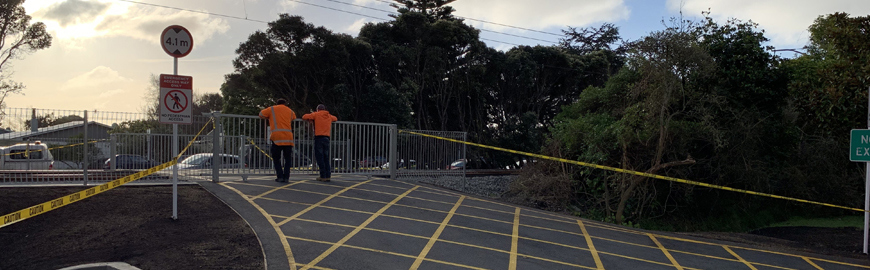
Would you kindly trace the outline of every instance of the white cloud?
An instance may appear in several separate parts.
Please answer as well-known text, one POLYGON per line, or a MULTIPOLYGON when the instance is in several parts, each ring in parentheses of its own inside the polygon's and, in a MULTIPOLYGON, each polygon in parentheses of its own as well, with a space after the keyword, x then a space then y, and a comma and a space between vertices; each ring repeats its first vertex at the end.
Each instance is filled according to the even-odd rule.
POLYGON ((766 35, 774 45, 801 47, 808 42, 809 36, 807 29, 817 17, 838 12, 846 12, 854 16, 861 16, 870 13, 870 1, 836 0, 819 1, 815 0, 768 0, 764 1, 750 0, 668 0, 668 9, 672 11, 679 11, 682 4, 683 14, 694 15, 700 15, 701 11, 710 10, 713 18, 720 22, 724 22, 729 18, 737 18, 745 21, 750 20, 759 24, 759 27, 765 30, 766 35))
POLYGON ((63 91, 74 91, 88 93, 92 93, 102 95, 106 93, 106 89, 118 88, 119 87, 130 83, 133 81, 122 76, 116 71, 110 68, 103 66, 98 66, 92 70, 68 80, 64 83, 60 90, 63 91))
POLYGON ((181 25, 190 30, 194 38, 195 44, 200 44, 218 33, 226 33, 230 26, 224 19, 214 18, 206 14, 153 7, 120 2, 108 2, 73 0, 68 0, 40 7, 33 12, 35 20, 44 21, 54 36, 61 40, 74 40, 101 37, 123 36, 155 43, 159 43, 159 33, 169 25, 181 25))
POLYGON ((343 32, 348 34, 352 36, 357 36, 360 30, 367 22, 371 21, 370 19, 362 18, 357 20, 346 28, 343 32))
MULTIPOLYGON (((526 1, 482 0, 474 0, 472 1, 457 1, 450 4, 456 9, 455 15, 505 24, 535 29, 543 29, 549 27, 557 27, 562 28, 566 26, 583 27, 603 22, 613 22, 629 18, 630 10, 623 0, 560 0, 526 1)), ((506 27, 492 24, 485 24, 475 21, 468 20, 465 22, 478 27, 484 26, 488 29, 502 30, 506 27)))
POLYGON ((287 0, 283 0, 279 2, 282 12, 286 13, 292 10, 293 10, 300 5, 298 2, 287 0))

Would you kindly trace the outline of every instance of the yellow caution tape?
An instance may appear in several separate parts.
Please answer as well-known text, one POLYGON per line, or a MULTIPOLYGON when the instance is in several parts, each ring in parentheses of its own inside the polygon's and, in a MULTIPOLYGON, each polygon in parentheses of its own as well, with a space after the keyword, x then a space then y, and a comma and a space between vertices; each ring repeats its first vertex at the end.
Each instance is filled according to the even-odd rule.
POLYGON ((252 146, 253 146, 257 149, 262 153, 267 156, 270 160, 273 160, 271 156, 263 150, 257 146, 255 142, 250 138, 248 138, 252 146))
MULTIPOLYGON (((45 213, 84 199, 118 187, 122 185, 142 178, 174 165, 178 163, 178 159, 192 144, 208 124, 207 122, 200 131, 178 155, 170 161, 142 171, 114 180, 110 182, 81 191, 59 198, 27 208, 0 217, 0 228, 2 228, 37 215, 45 213)), ((74 145, 72 145, 62 147, 69 147, 74 145)))
POLYGON ((658 179, 681 183, 705 187, 730 191, 785 200, 818 205, 862 212, 870 212, 870 210, 868 210, 812 201, 758 192, 699 182, 671 177, 629 170, 583 162, 570 160, 542 155, 508 149, 469 142, 409 131, 399 130, 400 133, 406 133, 443 140, 459 143, 506 152, 567 163, 600 169, 641 176, 658 179))
POLYGON ((18 222, 79 201, 115 188, 127 183, 140 179, 176 164, 177 160, 173 159, 172 161, 158 165, 154 167, 120 178, 104 184, 90 188, 62 197, 43 203, 32 206, 0 217, 0 228, 2 228, 18 222))
MULTIPOLYGON (((180 158, 187 150, 191 146, 193 142, 195 142, 198 137, 204 130, 204 129, 209 123, 210 122, 213 122, 213 118, 206 123, 205 123, 201 129, 195 136, 182 151, 179 152, 175 159, 180 159, 180 158)), ((213 125, 214 128, 214 123, 212 123, 213 125)))

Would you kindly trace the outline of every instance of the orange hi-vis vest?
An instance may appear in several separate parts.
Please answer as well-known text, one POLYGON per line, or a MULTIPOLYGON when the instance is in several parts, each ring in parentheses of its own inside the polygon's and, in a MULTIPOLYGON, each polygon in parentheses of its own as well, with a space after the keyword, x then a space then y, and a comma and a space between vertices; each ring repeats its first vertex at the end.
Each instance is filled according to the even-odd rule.
POLYGON ((285 145, 294 146, 294 138, 292 128, 292 121, 297 118, 295 112, 285 105, 275 105, 261 111, 259 115, 261 118, 265 118, 269 119, 270 139, 275 145, 285 145))
POLYGON ((331 130, 331 123, 338 119, 325 110, 319 111, 303 115, 303 120, 313 120, 315 127, 315 136, 324 136, 329 137, 331 130))

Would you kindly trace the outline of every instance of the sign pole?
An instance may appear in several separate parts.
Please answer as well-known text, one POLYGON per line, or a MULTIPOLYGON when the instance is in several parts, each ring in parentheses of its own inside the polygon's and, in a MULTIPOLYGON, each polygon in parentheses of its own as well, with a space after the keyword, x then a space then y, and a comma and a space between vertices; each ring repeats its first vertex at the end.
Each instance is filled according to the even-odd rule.
MULTIPOLYGON (((865 209, 864 218, 864 227, 863 250, 863 254, 868 254, 868 232, 870 232, 870 227, 867 226, 870 225, 870 212, 866 212, 870 209, 870 162, 867 161, 865 171, 865 196, 864 211, 865 209)), ((870 129, 870 88, 868 88, 868 125, 868 129, 870 129)))
MULTIPOLYGON (((173 220, 177 220, 178 192, 178 160, 176 160, 176 163, 173 167, 173 195, 172 218, 173 220)), ((172 152, 177 158, 179 153, 178 136, 178 124, 173 124, 172 150, 172 152)), ((174 70, 173 75, 178 75, 178 58, 173 56, 174 62, 174 70)), ((870 163, 868 163, 868 168, 870 168, 870 163)))
MULTIPOLYGON (((192 117, 190 111, 190 105, 192 98, 192 77, 188 76, 178 76, 178 58, 186 56, 191 52, 194 42, 192 35, 187 29, 179 25, 171 25, 163 30, 160 36, 160 43, 163 50, 169 55, 173 57, 173 75, 160 74, 160 93, 158 103, 160 108, 158 112, 159 116, 159 122, 165 124, 172 124, 173 133, 172 140, 172 153, 179 156, 178 124, 192 124, 192 117), (168 103, 170 99, 174 102, 171 109, 168 103)), ((178 156, 176 156, 174 165, 172 171, 173 194, 172 219, 177 221, 178 189, 178 156)))

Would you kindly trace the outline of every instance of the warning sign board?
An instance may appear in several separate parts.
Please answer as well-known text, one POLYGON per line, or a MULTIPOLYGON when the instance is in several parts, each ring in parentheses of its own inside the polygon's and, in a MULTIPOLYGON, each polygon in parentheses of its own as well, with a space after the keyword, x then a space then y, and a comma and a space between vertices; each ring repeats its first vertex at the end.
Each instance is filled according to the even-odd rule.
POLYGON ((191 110, 192 96, 192 76, 184 76, 161 74, 159 78, 160 84, 159 107, 159 122, 165 124, 192 124, 191 110))

